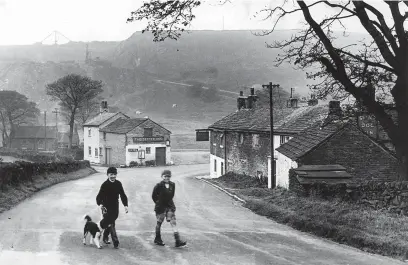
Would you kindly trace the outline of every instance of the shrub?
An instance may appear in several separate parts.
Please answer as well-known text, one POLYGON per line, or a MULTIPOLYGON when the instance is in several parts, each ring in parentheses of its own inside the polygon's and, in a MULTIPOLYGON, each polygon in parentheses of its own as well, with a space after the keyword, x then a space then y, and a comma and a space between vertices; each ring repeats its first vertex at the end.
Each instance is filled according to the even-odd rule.
POLYGON ((88 167, 90 167, 89 161, 73 161, 69 162, 65 161, 57 162, 44 162, 34 163, 21 161, 17 161, 14 163, 0 163, 0 186, 1 190, 4 190, 4 187, 8 185, 18 185, 21 183, 32 181, 35 176, 51 173, 62 173, 64 174, 88 167))
POLYGON ((148 166, 155 166, 156 165, 156 161, 154 160, 149 160, 145 162, 145 165, 148 166))
POLYGON ((129 165, 129 167, 136 167, 140 164, 136 161, 131 161, 129 165))

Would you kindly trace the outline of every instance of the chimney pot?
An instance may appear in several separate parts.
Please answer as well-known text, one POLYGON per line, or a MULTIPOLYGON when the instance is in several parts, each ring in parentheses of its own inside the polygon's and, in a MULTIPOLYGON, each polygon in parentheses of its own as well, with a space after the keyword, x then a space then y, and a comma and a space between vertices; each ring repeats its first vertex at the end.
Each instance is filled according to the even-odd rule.
POLYGON ((254 94, 254 88, 252 87, 250 88, 251 96, 255 95, 254 94))
POLYGON ((243 91, 240 91, 240 96, 243 96, 243 91))

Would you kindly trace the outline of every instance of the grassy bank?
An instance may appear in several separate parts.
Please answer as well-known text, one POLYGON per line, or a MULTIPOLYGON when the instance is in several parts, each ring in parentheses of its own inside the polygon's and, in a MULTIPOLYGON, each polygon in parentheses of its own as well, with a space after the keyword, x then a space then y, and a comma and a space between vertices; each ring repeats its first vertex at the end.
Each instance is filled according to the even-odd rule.
POLYGON ((31 196, 36 192, 56 184, 71 180, 79 179, 90 175, 96 172, 93 168, 86 168, 77 171, 66 174, 56 173, 49 174, 40 178, 35 178, 34 182, 24 183, 17 186, 8 186, 2 193, 0 190, 0 213, 10 209, 25 199, 31 196))
POLYGON ((369 252, 401 259, 407 259, 408 249, 408 218, 403 216, 375 210, 361 206, 335 200, 327 201, 318 198, 300 197, 292 192, 282 189, 271 190, 261 187, 257 180, 247 177, 230 175, 215 179, 206 179, 209 181, 222 187, 245 200, 245 207, 260 215, 270 218, 280 223, 288 225, 298 230, 311 233, 321 237, 327 238, 339 243, 346 244, 360 249, 369 252))

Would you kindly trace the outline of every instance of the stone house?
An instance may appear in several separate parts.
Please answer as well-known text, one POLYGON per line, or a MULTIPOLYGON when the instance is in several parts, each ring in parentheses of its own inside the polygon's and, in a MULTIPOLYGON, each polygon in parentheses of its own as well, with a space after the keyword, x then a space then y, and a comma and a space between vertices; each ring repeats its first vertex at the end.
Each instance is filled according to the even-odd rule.
POLYGON ((148 118, 120 118, 100 129, 99 149, 100 163, 110 165, 125 165, 129 166, 132 161, 136 162, 140 165, 144 165, 148 164, 162 166, 171 164, 170 131, 148 118))
POLYGON ((354 181, 363 180, 391 180, 397 177, 398 162, 392 152, 378 143, 360 128, 355 119, 344 122, 331 122, 322 125, 320 122, 311 127, 306 129, 275 150, 278 152, 278 159, 285 162, 277 165, 277 182, 279 186, 288 188, 289 184, 289 169, 300 167, 306 165, 328 165, 337 164, 345 167, 348 173, 352 175, 354 181))
MULTIPOLYGON (((269 108, 256 105, 256 97, 252 88, 251 93, 246 99, 241 95, 237 100, 238 110, 225 117, 211 125, 206 129, 197 130, 197 135, 207 130, 209 132, 210 150, 210 177, 216 178, 230 171, 255 177, 265 177, 271 174, 270 150, 270 113, 269 108)), ((328 108, 321 105, 313 105, 294 108, 290 115, 274 124, 273 136, 274 144, 274 149, 278 148, 281 144, 285 143, 295 135, 311 125, 316 121, 323 118, 328 108)), ((276 163, 280 163, 275 152, 273 162, 276 175, 276 163)))
POLYGON ((55 151, 57 146, 57 131, 55 126, 32 126, 28 125, 26 126, 20 126, 16 127, 14 137, 11 143, 11 148, 23 150, 46 151, 55 151))
MULTIPOLYGON (((120 112, 108 112, 107 104, 105 100, 101 106, 100 113, 96 116, 90 120, 86 122, 83 126, 84 160, 88 160, 92 163, 101 164, 100 143, 100 130, 114 121, 120 118, 127 119, 130 117, 120 112)), ((104 162, 104 160, 101 161, 104 162)))

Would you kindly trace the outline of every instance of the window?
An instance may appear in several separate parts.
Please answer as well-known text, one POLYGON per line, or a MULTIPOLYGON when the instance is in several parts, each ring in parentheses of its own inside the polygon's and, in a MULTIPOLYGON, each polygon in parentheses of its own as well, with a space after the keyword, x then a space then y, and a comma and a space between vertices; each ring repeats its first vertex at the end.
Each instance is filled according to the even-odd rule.
POLYGON ((223 173, 224 171, 224 164, 225 163, 221 162, 221 175, 225 174, 223 173))
POLYGON ((138 158, 141 159, 145 159, 145 150, 139 150, 138 153, 138 158))
POLYGON ((88 148, 88 153, 90 157, 92 154, 92 150, 90 146, 88 148))
POLYGON ((218 160, 214 159, 214 172, 217 172, 217 161, 218 160))
POLYGON ((88 137, 91 137, 91 129, 89 127, 88 132, 88 137))
POLYGON ((98 148, 95 148, 95 157, 99 156, 98 155, 98 148))
POLYGON ((289 141, 290 137, 288 136, 280 136, 280 144, 283 144, 289 141))
POLYGON ((150 147, 146 147, 146 154, 150 154, 151 152, 151 148, 150 147))
POLYGON ((255 147, 259 146, 259 134, 253 134, 252 137, 252 141, 253 147, 255 147))
POLYGON ((106 132, 103 132, 103 140, 106 140, 106 132))
POLYGON ((99 156, 103 156, 103 148, 100 147, 99 150, 99 156))
POLYGON ((153 128, 144 128, 144 137, 152 137, 153 135, 153 128))
POLYGON ((243 144, 244 141, 244 137, 243 133, 240 133, 239 136, 239 143, 242 144, 243 144))

